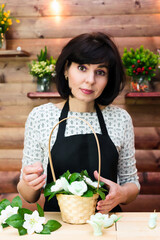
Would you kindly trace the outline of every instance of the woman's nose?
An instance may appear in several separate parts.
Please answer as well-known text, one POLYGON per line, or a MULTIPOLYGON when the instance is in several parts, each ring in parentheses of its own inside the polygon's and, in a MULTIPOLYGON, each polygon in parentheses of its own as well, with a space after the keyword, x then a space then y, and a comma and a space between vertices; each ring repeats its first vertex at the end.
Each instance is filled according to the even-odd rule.
POLYGON ((93 84, 95 81, 95 76, 94 72, 89 72, 87 75, 85 80, 87 80, 85 81, 91 84, 93 84))

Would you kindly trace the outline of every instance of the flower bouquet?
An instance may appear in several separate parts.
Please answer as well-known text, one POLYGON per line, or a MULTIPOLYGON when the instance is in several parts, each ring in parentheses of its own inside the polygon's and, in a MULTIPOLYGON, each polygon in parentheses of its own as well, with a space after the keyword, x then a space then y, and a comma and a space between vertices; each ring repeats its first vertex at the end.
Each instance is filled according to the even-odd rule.
POLYGON ((45 223, 45 219, 43 210, 39 204, 37 204, 37 208, 38 209, 33 212, 32 211, 25 208, 22 208, 22 202, 21 198, 18 196, 11 201, 4 199, 0 202, 0 231, 9 226, 11 226, 17 229, 19 233, 19 235, 31 234, 35 232, 35 233, 42 234, 49 234, 53 231, 58 230, 61 226, 61 224, 55 220, 50 220, 45 223))
POLYGON ((16 19, 14 20, 18 23, 21 21, 10 16, 10 11, 8 10, 9 11, 5 11, 6 4, 2 4, 0 7, 0 50, 3 46, 3 43, 5 39, 5 34, 9 29, 9 28, 12 24, 12 19, 16 19))
POLYGON ((135 91, 144 92, 149 90, 149 82, 154 75, 155 77, 155 73, 156 67, 158 63, 158 55, 153 53, 153 52, 148 49, 144 49, 143 45, 141 46, 135 50, 132 48, 131 47, 129 52, 126 47, 125 49, 124 47, 124 52, 122 57, 122 61, 126 69, 126 73, 127 75, 132 77, 131 87, 131 91, 135 91))
POLYGON ((37 61, 33 60, 31 64, 29 64, 30 74, 35 77, 36 77, 37 81, 37 91, 40 92, 44 92, 49 91, 49 85, 51 81, 55 76, 56 74, 55 69, 56 59, 53 59, 52 55, 48 60, 47 57, 47 48, 45 45, 45 49, 44 51, 41 49, 40 55, 37 55, 37 61))
POLYGON ((79 223, 85 223, 95 212, 96 203, 99 196, 104 200, 105 198, 105 192, 107 192, 107 190, 102 187, 105 183, 99 182, 99 187, 97 181, 92 181, 88 174, 89 173, 85 170, 81 171, 81 173, 77 173, 77 172, 71 174, 69 170, 68 170, 58 179, 54 182, 47 184, 44 190, 44 196, 49 196, 49 200, 55 196, 56 195, 61 212, 63 221, 76 224, 79 223), (70 204, 67 203, 69 202, 70 204))

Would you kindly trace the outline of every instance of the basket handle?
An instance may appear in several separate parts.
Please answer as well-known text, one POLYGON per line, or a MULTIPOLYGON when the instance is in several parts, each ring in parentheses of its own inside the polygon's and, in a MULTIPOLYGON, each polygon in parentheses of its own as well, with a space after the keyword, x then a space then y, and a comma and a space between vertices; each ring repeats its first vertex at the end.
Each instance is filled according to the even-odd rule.
POLYGON ((59 121, 53 128, 50 134, 49 139, 49 143, 48 147, 49 153, 49 158, 50 164, 53 180, 55 183, 56 179, 54 170, 53 165, 51 154, 50 147, 51 137, 54 130, 57 126, 58 125, 62 122, 68 119, 73 118, 81 120, 87 124, 89 126, 93 133, 97 144, 98 154, 99 163, 98 168, 98 181, 97 190, 99 187, 100 178, 101 170, 101 161, 100 146, 99 141, 97 135, 92 127, 90 123, 83 119, 79 117, 71 116, 72 117, 67 117, 59 121))

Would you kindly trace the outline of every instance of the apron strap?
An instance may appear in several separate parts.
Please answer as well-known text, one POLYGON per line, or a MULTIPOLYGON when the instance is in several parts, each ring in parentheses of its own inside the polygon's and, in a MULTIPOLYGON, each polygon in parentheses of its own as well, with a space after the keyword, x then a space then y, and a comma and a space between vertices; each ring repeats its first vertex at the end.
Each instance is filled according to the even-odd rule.
MULTIPOLYGON (((104 119, 101 111, 98 105, 96 104, 98 103, 95 103, 95 107, 99 122, 102 134, 104 135, 108 135, 108 133, 105 122, 104 123, 104 119)), ((61 114, 59 120, 59 121, 67 117, 68 116, 69 106, 69 101, 67 100, 61 112, 61 114)), ((64 136, 65 132, 66 125, 66 121, 63 121, 59 126, 58 130, 57 137, 58 138, 62 136, 64 136)))

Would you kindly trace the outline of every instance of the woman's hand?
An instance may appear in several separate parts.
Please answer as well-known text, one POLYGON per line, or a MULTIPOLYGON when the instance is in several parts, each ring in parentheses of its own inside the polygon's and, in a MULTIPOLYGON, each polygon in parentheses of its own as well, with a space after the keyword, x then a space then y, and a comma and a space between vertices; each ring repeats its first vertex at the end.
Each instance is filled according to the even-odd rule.
MULTIPOLYGON (((106 214, 110 211, 116 206, 121 203, 125 202, 126 200, 125 189, 121 186, 116 183, 102 177, 100 177, 100 181, 105 183, 105 184, 109 190, 109 192, 105 199, 106 200, 100 200, 97 204, 97 209, 100 213, 105 214, 106 214)), ((98 172, 96 171, 94 171, 94 176, 98 181, 98 172)))
POLYGON ((47 174, 43 174, 43 172, 44 170, 42 165, 41 162, 35 162, 34 164, 26 166, 23 168, 23 172, 22 179, 25 183, 25 184, 31 188, 36 191, 42 188, 45 183, 46 175, 47 174))

